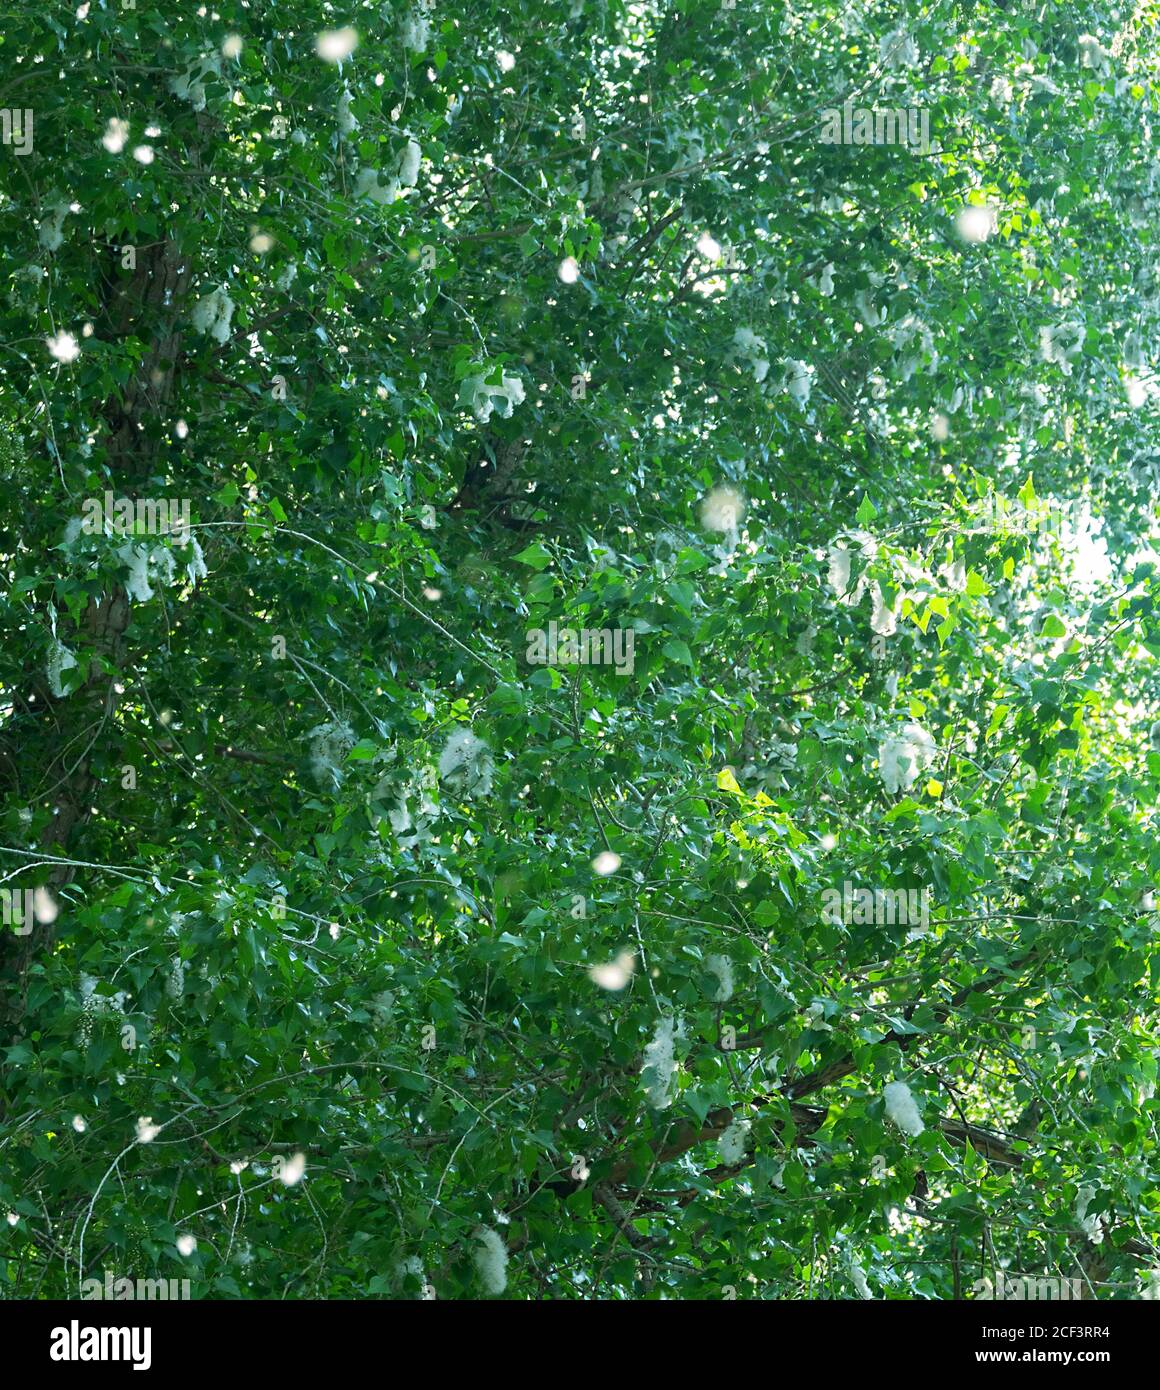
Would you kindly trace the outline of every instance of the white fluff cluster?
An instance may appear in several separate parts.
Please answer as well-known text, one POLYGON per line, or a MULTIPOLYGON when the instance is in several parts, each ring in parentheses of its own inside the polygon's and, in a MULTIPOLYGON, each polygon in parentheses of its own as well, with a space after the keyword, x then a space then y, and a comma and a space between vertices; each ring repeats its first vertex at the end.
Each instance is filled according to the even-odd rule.
POLYGON ((855 294, 853 303, 859 318, 865 327, 872 329, 878 327, 885 321, 886 315, 885 310, 879 308, 875 305, 871 291, 864 289, 855 294))
POLYGON ((418 180, 422 153, 420 145, 413 137, 408 136, 407 143, 399 155, 394 176, 385 176, 381 171, 369 166, 360 169, 356 180, 354 192, 356 198, 367 199, 380 205, 390 205, 396 201, 404 190, 415 186, 418 180))
POLYGON ((392 1020, 396 1000, 396 996, 394 992, 387 990, 379 992, 372 1000, 369 1007, 377 1023, 381 1025, 387 1025, 392 1020))
POLYGON ((179 956, 175 956, 171 964, 171 969, 166 982, 166 994, 173 999, 180 999, 184 993, 185 985, 185 979, 188 967, 179 956))
POLYGON ((82 974, 80 984, 81 1018, 76 1037, 77 1046, 86 1048, 91 1038, 94 1019, 116 1015, 123 1015, 128 1001, 128 994, 124 991, 119 991, 110 996, 96 993, 98 982, 95 977, 82 974))
POLYGON ((1089 34, 1079 35, 1078 41, 1082 67, 1094 69, 1106 76, 1111 70, 1111 52, 1094 36, 1089 34))
POLYGON ((344 763, 347 755, 356 742, 355 734, 349 723, 332 719, 316 727, 307 736, 310 749, 310 765, 312 773, 318 782, 332 789, 340 787, 345 777, 344 763))
POLYGON ((785 371, 782 389, 787 392, 796 403, 802 406, 808 404, 812 389, 812 377, 813 369, 811 365, 798 359, 786 359, 784 363, 785 371))
POLYGON ((382 205, 393 203, 398 198, 399 190, 397 179, 385 179, 380 171, 369 166, 359 169, 354 191, 356 198, 369 200, 382 205))
POLYGON ((965 592, 967 581, 967 573, 965 561, 961 558, 950 558, 939 567, 938 574, 944 581, 949 589, 955 592, 965 592))
POLYGON ((1061 89, 1051 78, 1044 74, 1032 74, 1030 78, 1030 91, 1036 93, 1047 93, 1051 95, 1060 95, 1061 89))
POLYGON ((209 294, 200 298, 194 306, 191 317, 192 325, 198 333, 211 335, 219 344, 224 345, 229 337, 230 325, 235 306, 224 286, 220 286, 209 294))
POLYGON ((881 38, 879 45, 879 62, 881 66, 891 71, 914 67, 920 62, 920 53, 917 45, 904 26, 900 26, 881 38))
POLYGON ((1064 322, 1059 324, 1041 327, 1039 331, 1039 348, 1041 357, 1045 362, 1059 365, 1065 377, 1071 375, 1073 359, 1081 352, 1086 334, 1085 326, 1078 322, 1064 322))
MULTIPOLYGON (((139 603, 147 602, 154 597, 153 583, 159 583, 164 587, 171 587, 177 581, 178 567, 174 552, 169 546, 159 545, 150 547, 139 543, 130 542, 116 549, 114 553, 129 571, 125 584, 126 593, 131 601, 139 603)), ((191 538, 189 542, 189 556, 181 570, 192 584, 207 576, 203 553, 198 542, 191 538)))
POLYGON ((338 102, 337 121, 340 132, 344 134, 350 134, 359 129, 360 124, 350 109, 354 97, 348 86, 343 92, 338 102))
POLYGON ((649 1104, 659 1111, 668 1108, 672 1101, 672 1085, 677 1068, 675 1057, 675 1040, 684 1036, 683 1022, 673 1016, 659 1018, 652 1039, 645 1049, 641 1075, 646 1079, 646 1093, 649 1104))
POLYGON ((1097 1214, 1088 1215, 1088 1208, 1097 1195, 1097 1189, 1089 1184, 1079 1187, 1077 1194, 1076 1217, 1088 1239, 1095 1245, 1102 1243, 1104 1236, 1103 1224, 1097 1214))
POLYGON ((895 603, 888 608, 880 585, 875 583, 872 587, 872 607, 871 628, 877 634, 883 636, 893 635, 897 629, 897 611, 899 604, 900 595, 896 595, 895 603))
POLYGON ((510 418, 515 406, 525 401, 525 389, 521 378, 502 373, 500 383, 489 381, 487 372, 466 377, 460 389, 460 400, 471 409, 477 420, 485 424, 495 411, 502 418, 510 418))
MULTIPOLYGON (((146 602, 154 597, 154 591, 150 584, 149 569, 152 556, 149 547, 129 544, 120 548, 115 552, 127 567, 129 572, 125 585, 127 596, 134 602, 146 602)), ((169 557, 171 565, 173 559, 169 557)))
POLYGON ((898 1080, 886 1085, 883 1092, 887 1115, 901 1131, 914 1137, 924 1132, 924 1125, 913 1096, 907 1084, 898 1080))
POLYGON ((990 98, 996 105, 1005 106, 1009 104, 1013 98, 1013 86, 1007 77, 1000 75, 993 79, 990 88, 990 98))
POLYGON ((820 274, 817 285, 820 294, 826 297, 831 297, 834 292, 834 263, 830 262, 825 265, 820 274))
POLYGON ((738 327, 733 336, 733 357, 743 362, 753 370, 755 381, 759 384, 765 380, 770 367, 765 340, 746 327, 738 327))
POLYGON ((886 790, 892 795, 901 790, 908 790, 921 772, 935 759, 937 749, 933 739, 918 723, 906 723, 898 734, 889 736, 880 743, 878 752, 879 770, 886 790))
POLYGON ((56 698, 62 698, 65 693, 63 681, 63 671, 74 668, 78 663, 73 653, 54 636, 50 649, 46 669, 46 675, 51 693, 56 698))
MULTIPOLYGON (((851 591, 851 566, 853 551, 849 545, 835 540, 828 548, 826 555, 828 563, 828 581, 839 601, 846 606, 853 607, 859 602, 867 583, 867 578, 864 571, 851 591)), ((878 551, 877 540, 867 532, 856 531, 850 534, 850 540, 856 543, 864 561, 869 565, 876 559, 878 551)))
POLYGON ((466 729, 460 727, 451 734, 441 753, 438 765, 439 777, 451 787, 465 795, 486 797, 491 794, 494 775, 494 762, 487 744, 466 729))
POLYGON ((474 1255, 474 1262, 482 1284, 487 1293, 495 1295, 501 1294, 506 1290, 508 1253, 500 1234, 492 1228, 485 1227, 476 1232, 476 1240, 480 1243, 474 1255))
POLYGON ((421 147, 413 137, 408 137, 407 143, 400 156, 398 177, 400 186, 404 188, 410 188, 415 186, 418 180, 421 157, 421 147))
POLYGON ((849 1263, 849 1271, 851 1279, 860 1297, 865 1300, 873 1299, 873 1294, 868 1283, 865 1273, 861 1267, 851 1259, 849 1263))
POLYGON ((420 54, 425 52, 430 40, 431 22, 426 16, 420 13, 412 13, 404 18, 401 28, 401 41, 405 50, 420 54))
POLYGON ((927 359, 927 373, 932 374, 937 371, 940 355, 936 348, 932 330, 918 316, 910 313, 886 330, 886 335, 901 358, 899 371, 902 382, 909 381, 922 362, 923 357, 927 359), (917 343, 919 351, 914 351, 917 343))
POLYGON ((718 1140, 718 1152, 723 1163, 729 1165, 739 1164, 744 1161, 752 1126, 751 1121, 734 1119, 718 1140))
POLYGON ((397 794, 397 799, 388 808, 388 821, 397 839, 410 832, 415 827, 406 791, 402 791, 397 794))
POLYGON ((63 242, 63 225, 65 219, 72 209, 68 201, 62 199, 55 202, 40 221, 38 235, 40 244, 51 252, 57 250, 63 242))
POLYGON ((703 500, 700 511, 701 521, 706 530, 723 534, 735 544, 740 523, 744 513, 744 498, 738 490, 728 485, 723 485, 712 490, 703 500))
POLYGON ((426 1288, 427 1280, 422 1263, 418 1256, 412 1255, 396 1261, 394 1268, 394 1278, 397 1285, 401 1285, 408 1274, 416 1278, 422 1288, 426 1288))
POLYGON ((1130 371, 1124 370, 1122 374, 1122 380, 1128 404, 1134 409, 1138 409, 1144 405, 1148 397, 1150 382, 1130 371))
POLYGON ((436 769, 428 764, 408 765, 405 771, 394 765, 398 762, 398 750, 393 749, 375 759, 384 764, 384 770, 370 794, 370 803, 380 815, 384 813, 400 849, 410 849, 431 839, 431 825, 440 816, 440 807, 433 794, 438 785, 436 769))
POLYGON ((200 579, 208 577, 208 572, 204 559, 204 555, 199 543, 194 537, 189 540, 190 550, 190 556, 185 566, 185 572, 190 582, 195 582, 200 579))
POLYGON ((169 90, 181 100, 188 101, 195 111, 199 112, 205 109, 207 97, 205 83, 211 77, 221 77, 222 64, 220 54, 211 54, 196 60, 181 74, 171 79, 169 85, 169 90))
POLYGON ((30 263, 15 269, 11 277, 10 287, 5 297, 14 308, 25 309, 30 307, 29 299, 37 294, 40 282, 44 280, 47 273, 44 266, 37 263, 30 263))
POLYGON ((828 551, 828 581, 836 596, 842 603, 851 604, 856 601, 856 595, 849 593, 851 573, 851 552, 843 546, 832 544, 828 551))
POLYGON ((729 957, 722 954, 709 955, 705 962, 706 971, 717 979, 718 987, 713 997, 715 1002, 722 1003, 728 1002, 732 997, 734 985, 733 968, 733 962, 729 957))

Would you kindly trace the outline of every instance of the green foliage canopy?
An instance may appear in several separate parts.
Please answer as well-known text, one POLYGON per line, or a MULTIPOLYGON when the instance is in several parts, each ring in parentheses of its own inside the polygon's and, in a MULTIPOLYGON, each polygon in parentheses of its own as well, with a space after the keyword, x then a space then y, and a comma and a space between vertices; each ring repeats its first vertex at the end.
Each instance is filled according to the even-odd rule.
POLYGON ((1157 5, 879 5, 548 0, 451 6, 92 3, 58 10, 14 0, 6 13, 0 105, 34 112, 33 150, 0 149, 0 445, 7 484, 0 521, 0 876, 37 902, 32 931, 0 935, 0 1285, 6 1296, 66 1296, 92 1274, 191 1277, 198 1297, 955 1297, 1002 1270, 1080 1278, 1090 1296, 1135 1297, 1157 1285, 1156 929, 1156 599, 1157 5), (193 539, 95 535, 79 526, 84 501, 106 494, 190 501, 193 539), (633 632, 633 668, 528 664, 528 632, 549 625, 633 632), (929 114, 931 149, 821 141, 822 114, 847 104, 929 114), (925 926, 822 909, 846 885, 927 893, 925 926), (1092 515, 1076 546, 1050 522, 1092 515))

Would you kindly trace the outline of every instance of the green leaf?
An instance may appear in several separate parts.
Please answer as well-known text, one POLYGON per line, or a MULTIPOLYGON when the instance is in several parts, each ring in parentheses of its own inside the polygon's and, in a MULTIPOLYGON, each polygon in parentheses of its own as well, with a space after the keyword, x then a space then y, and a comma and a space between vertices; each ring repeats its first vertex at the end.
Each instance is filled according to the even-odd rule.
POLYGON ((517 562, 524 564, 538 571, 543 569, 552 562, 552 557, 549 551, 539 542, 534 542, 514 557, 517 562))

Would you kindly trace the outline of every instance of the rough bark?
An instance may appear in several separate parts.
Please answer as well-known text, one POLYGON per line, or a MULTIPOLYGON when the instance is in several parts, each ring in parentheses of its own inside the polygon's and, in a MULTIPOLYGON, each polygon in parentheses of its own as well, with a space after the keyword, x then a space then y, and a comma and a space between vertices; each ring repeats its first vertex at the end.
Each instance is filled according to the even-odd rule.
MULTIPOLYGON (((98 785, 94 754, 99 748, 104 762, 118 737, 115 714, 120 692, 129 684, 122 676, 132 659, 127 640, 132 606, 123 586, 116 584, 91 598, 79 623, 73 624, 65 612, 57 613, 58 632, 67 646, 93 653, 83 686, 58 700, 40 675, 34 677, 33 699, 24 701, 15 732, 21 746, 14 751, 41 787, 51 787, 52 812, 38 843, 48 854, 64 855, 90 817, 98 785)), ((111 395, 101 407, 103 448, 108 470, 108 486, 120 497, 137 498, 157 470, 162 435, 160 418, 173 390, 181 341, 180 317, 190 279, 189 263, 176 239, 170 236, 137 252, 136 266, 125 275, 114 270, 108 281, 103 312, 95 326, 97 337, 119 344, 132 337, 145 344, 138 368, 121 392, 111 395)), ((37 922, 28 936, 3 935, 0 963, 3 979, 3 1013, 13 1026, 24 1012, 29 965, 52 944, 54 924, 37 922)), ((60 864, 40 880, 53 896, 73 879, 75 868, 60 864)))

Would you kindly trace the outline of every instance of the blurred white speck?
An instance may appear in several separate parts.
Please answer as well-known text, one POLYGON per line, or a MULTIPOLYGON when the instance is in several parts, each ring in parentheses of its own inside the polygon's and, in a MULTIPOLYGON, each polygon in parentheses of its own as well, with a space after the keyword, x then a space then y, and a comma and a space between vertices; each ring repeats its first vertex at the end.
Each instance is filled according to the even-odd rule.
POLYGON ((298 1152, 281 1165, 278 1175, 279 1180, 288 1187, 296 1185, 304 1175, 306 1164, 304 1153, 298 1152))
POLYGON ((975 244, 984 242, 995 229, 995 214, 992 208, 976 205, 967 205, 958 214, 956 224, 959 235, 966 242, 975 244))
POLYGON ((58 905, 45 887, 37 887, 34 891, 33 901, 34 913, 38 922, 44 924, 49 924, 56 920, 59 913, 58 905))
POLYGON ((711 491, 702 502, 701 511, 701 523, 709 531, 731 534, 736 533, 744 512, 744 499, 741 493, 726 484, 711 491))
POLYGON ((612 991, 618 991, 624 988, 633 974, 635 961, 634 952, 620 952, 613 961, 592 967, 589 972, 590 978, 601 988, 612 991))
POLYGON ((322 31, 318 34, 316 40, 316 53, 325 61, 336 63, 341 62, 351 55, 357 46, 359 39, 356 29, 346 25, 343 29, 322 31))
POLYGON ((80 354, 80 347, 74 335, 66 331, 62 331, 53 337, 46 339, 46 344, 52 357, 61 363, 68 364, 76 360, 80 354))
POLYGON ((129 122, 123 119, 115 117, 108 121, 101 143, 108 152, 116 154, 123 150, 128 138, 130 130, 129 122))

